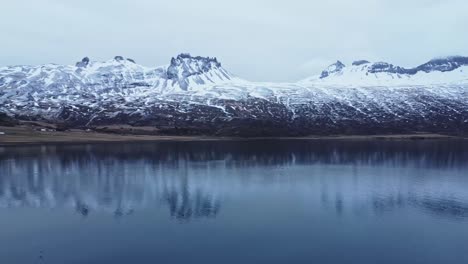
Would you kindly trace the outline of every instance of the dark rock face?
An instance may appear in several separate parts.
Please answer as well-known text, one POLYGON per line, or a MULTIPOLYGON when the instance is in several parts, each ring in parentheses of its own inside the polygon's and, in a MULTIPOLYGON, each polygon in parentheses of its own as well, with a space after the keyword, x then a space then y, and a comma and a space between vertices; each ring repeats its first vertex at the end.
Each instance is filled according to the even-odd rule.
POLYGON ((14 126, 18 124, 18 123, 14 118, 10 117, 4 113, 0 112, 0 126, 14 126))
MULTIPOLYGON (((412 68, 406 68, 398 66, 385 62, 380 62, 374 63, 369 66, 367 70, 368 73, 380 73, 384 72, 396 74, 402 74, 413 75, 418 73, 422 71, 427 73, 435 71, 445 72, 454 70, 462 66, 468 65, 468 57, 456 56, 451 57, 435 59, 416 67, 412 68)), ((333 64, 323 71, 320 78, 324 78, 328 77, 328 76, 333 73, 339 72, 346 66, 339 61, 337 63, 333 64)), ((358 66, 370 63, 370 61, 362 60, 352 62, 352 66, 358 66)))
POLYGON ((443 72, 450 71, 454 70, 462 66, 468 65, 468 57, 455 56, 455 57, 442 58, 438 59, 434 59, 430 61, 415 68, 418 71, 422 71, 426 72, 437 71, 443 72))
POLYGON ((322 79, 327 77, 331 74, 333 73, 340 72, 345 66, 341 61, 337 61, 337 62, 329 66, 326 70, 322 71, 320 78, 322 78, 322 79))
MULTIPOLYGON (((166 71, 167 77, 170 81, 171 79, 173 83, 178 83, 182 89, 187 90, 189 85, 187 78, 194 76, 194 77, 216 70, 220 71, 218 73, 223 76, 220 78, 230 79, 229 75, 221 68, 221 65, 216 58, 202 57, 198 56, 194 57, 189 54, 185 54, 183 53, 172 59, 170 64, 166 71)), ((198 78, 193 81, 199 84, 204 84, 204 80, 198 78)))
POLYGON ((167 75, 169 79, 176 79, 180 76, 187 77, 207 72, 211 70, 216 67, 221 67, 221 65, 216 58, 202 57, 199 56, 193 57, 189 54, 179 54, 176 58, 172 58, 170 65, 167 70, 167 75))
POLYGON ((89 63, 90 59, 88 57, 84 57, 81 61, 76 63, 76 66, 79 67, 86 67, 89 63))
POLYGON ((371 65, 368 70, 369 73, 375 73, 384 72, 400 74, 412 74, 416 73, 416 71, 408 70, 403 68, 399 66, 395 66, 392 64, 391 64, 384 62, 379 62, 371 65))
POLYGON ((413 75, 421 71, 428 73, 430 72, 437 71, 443 72, 452 71, 462 66, 468 65, 468 57, 447 57, 449 58, 434 59, 426 63, 416 67, 408 69, 383 62, 374 64, 369 68, 369 72, 373 73, 378 72, 384 72, 413 75))
POLYGON ((185 59, 187 59, 191 61, 199 61, 203 64, 205 64, 214 63, 216 67, 221 67, 221 63, 219 62, 218 61, 216 57, 211 58, 209 57, 196 56, 192 56, 188 53, 182 53, 178 55, 176 60, 180 62, 181 61, 185 59))

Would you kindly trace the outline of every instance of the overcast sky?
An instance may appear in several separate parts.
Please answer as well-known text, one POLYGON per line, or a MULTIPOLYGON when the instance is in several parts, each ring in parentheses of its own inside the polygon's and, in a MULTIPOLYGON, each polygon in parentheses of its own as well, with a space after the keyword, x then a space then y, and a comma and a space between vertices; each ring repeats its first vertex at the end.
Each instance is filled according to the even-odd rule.
POLYGON ((270 0, 101 0, 14 0, 1 3, 0 28, 0 65, 56 63, 71 64, 88 55, 93 60, 106 60, 117 55, 129 57, 146 66, 157 66, 169 63, 171 57, 186 51, 194 55, 217 56, 226 69, 237 75, 250 80, 293 81, 317 74, 324 68, 338 59, 348 64, 357 59, 382 60, 408 67, 423 63, 433 57, 452 55, 468 55, 468 0, 284 0, 280 1, 270 0))

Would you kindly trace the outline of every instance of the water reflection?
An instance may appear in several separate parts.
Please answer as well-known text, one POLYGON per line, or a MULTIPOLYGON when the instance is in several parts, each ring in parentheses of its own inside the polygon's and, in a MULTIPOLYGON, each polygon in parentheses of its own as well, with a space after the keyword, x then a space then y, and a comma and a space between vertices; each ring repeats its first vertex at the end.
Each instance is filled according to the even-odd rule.
POLYGON ((69 146, 41 146, 0 148, 0 206, 4 208, 58 208, 74 210, 86 218, 97 212, 107 212, 117 217, 126 217, 143 210, 164 207, 171 218, 180 221, 213 218, 222 212, 223 204, 247 197, 253 199, 268 194, 278 194, 277 199, 287 199, 292 196, 302 196, 312 210, 333 211, 337 216, 366 214, 379 215, 408 208, 414 208, 431 215, 460 219, 468 218, 468 180, 465 174, 468 164, 468 144, 463 141, 379 142, 311 142, 294 141, 190 142, 69 146))

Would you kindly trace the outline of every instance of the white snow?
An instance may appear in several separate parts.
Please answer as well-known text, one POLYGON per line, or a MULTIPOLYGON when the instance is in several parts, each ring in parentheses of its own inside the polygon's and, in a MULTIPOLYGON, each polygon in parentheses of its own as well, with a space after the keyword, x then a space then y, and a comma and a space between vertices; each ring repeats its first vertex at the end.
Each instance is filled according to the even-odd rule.
MULTIPOLYGON (((86 67, 77 67, 73 65, 59 65, 51 64, 36 66, 16 66, 0 68, 0 110, 12 114, 23 114, 46 113, 52 115, 58 112, 63 105, 81 105, 96 109, 105 109, 111 106, 116 109, 134 108, 135 113, 144 113, 146 108, 156 106, 161 107, 161 101, 206 105, 227 110, 218 100, 237 101, 255 98, 283 104, 295 115, 299 107, 311 104, 320 108, 334 102, 341 102, 358 112, 363 113, 376 106, 384 110, 390 115, 395 115, 395 109, 424 109, 423 105, 411 96, 414 93, 445 98, 465 105, 468 95, 468 67, 464 66, 449 72, 434 71, 427 73, 422 71, 415 74, 368 73, 371 63, 354 66, 347 66, 339 69, 335 66, 329 67, 330 75, 323 79, 318 75, 293 83, 250 82, 231 74, 216 62, 208 60, 202 61, 192 58, 178 58, 177 64, 173 66, 174 79, 167 78, 169 65, 152 68, 142 66, 124 59, 119 61, 114 59, 102 62, 90 61, 86 67)), ((339 118, 332 113, 332 118, 339 118)))

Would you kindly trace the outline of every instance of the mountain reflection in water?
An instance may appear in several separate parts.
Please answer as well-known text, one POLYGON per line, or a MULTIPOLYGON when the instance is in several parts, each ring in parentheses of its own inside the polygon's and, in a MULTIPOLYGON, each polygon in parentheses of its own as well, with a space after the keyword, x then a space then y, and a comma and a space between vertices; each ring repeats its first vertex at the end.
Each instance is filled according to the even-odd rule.
MULTIPOLYGON (((176 142, 80 145, 56 145, 0 148, 0 208, 11 208, 15 207, 76 210, 80 214, 88 217, 95 212, 108 212, 118 217, 128 216, 140 211, 162 206, 166 208, 171 218, 179 221, 212 218, 223 212, 223 204, 243 195, 277 190, 301 194, 312 206, 316 202, 324 210, 333 210, 337 215, 352 214, 380 214, 406 208, 414 208, 433 215, 455 219, 468 219, 468 180, 465 173, 468 167, 468 144, 464 141, 310 141, 280 140, 276 141, 176 142)), ((288 205, 279 203, 279 207, 288 205)))

